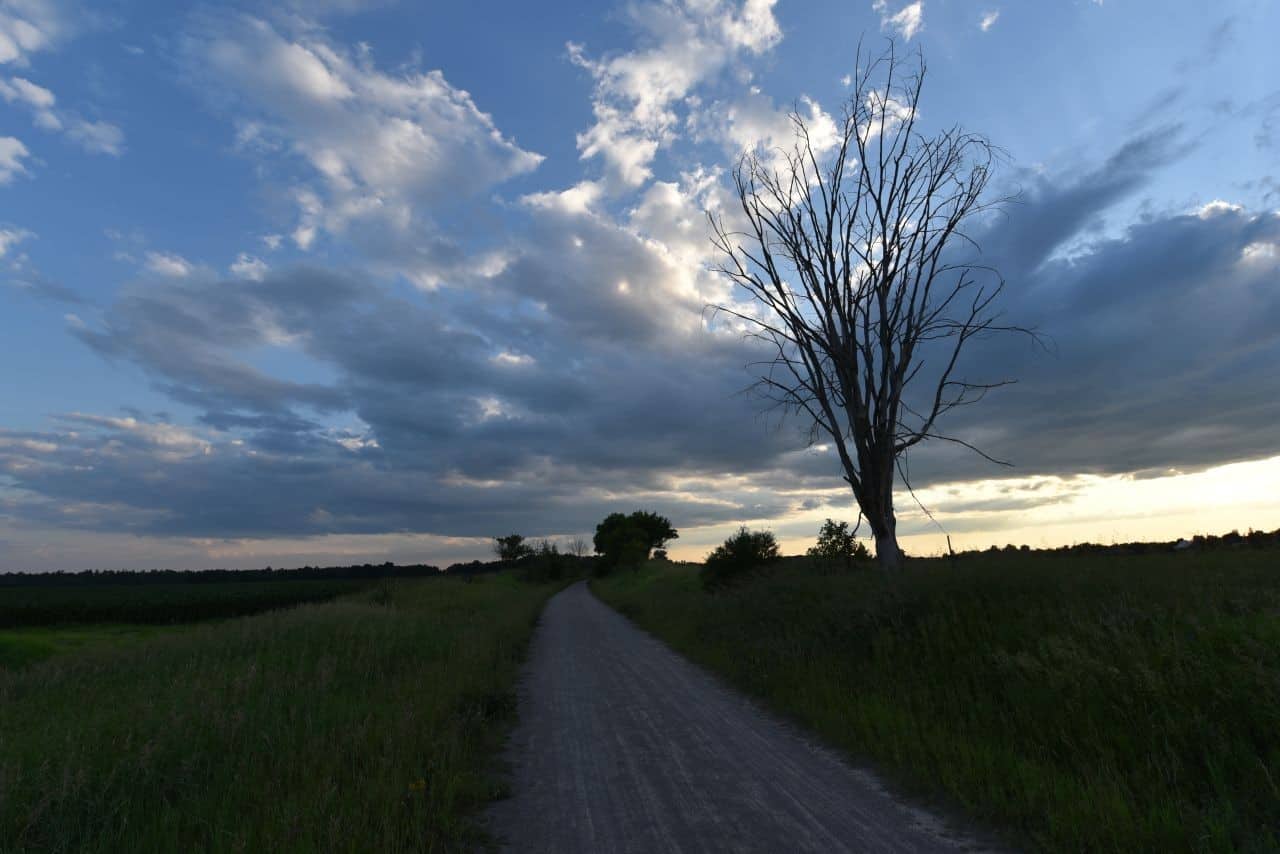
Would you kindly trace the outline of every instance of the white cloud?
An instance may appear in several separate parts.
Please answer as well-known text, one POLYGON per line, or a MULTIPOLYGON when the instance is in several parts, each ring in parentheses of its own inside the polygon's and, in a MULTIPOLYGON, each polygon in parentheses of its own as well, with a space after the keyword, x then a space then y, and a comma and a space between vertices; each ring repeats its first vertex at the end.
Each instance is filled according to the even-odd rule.
POLYGON ((255 64, 251 72, 276 93, 299 97, 305 101, 320 102, 349 99, 354 95, 351 88, 328 67, 320 55, 332 53, 320 46, 310 47, 286 41, 275 33, 266 22, 252 22, 259 38, 257 45, 250 45, 234 39, 216 40, 209 45, 208 59, 217 67, 225 72, 251 60, 255 64))
POLYGON ((1207 219, 1219 215, 1229 213, 1238 213, 1242 211, 1244 206, 1219 199, 1215 199, 1198 209, 1197 214, 1201 219, 1207 219))
POLYGON ((145 255, 144 268, 157 275, 174 278, 188 277, 195 269, 194 265, 179 254, 149 251, 145 255))
POLYGON ((985 13, 982 17, 979 24, 980 29, 984 32, 989 31, 994 24, 998 21, 1000 14, 1000 10, 994 10, 985 13))
POLYGON ((624 186, 637 187, 652 176, 651 164, 659 149, 676 139, 678 123, 677 107, 700 84, 716 76, 740 56, 761 53, 775 46, 782 34, 772 10, 776 0, 746 0, 741 4, 727 0, 671 0, 634 6, 630 15, 641 33, 644 47, 598 60, 589 58, 581 45, 569 44, 570 59, 590 72, 596 82, 593 98, 594 125, 577 137, 578 147, 584 160, 599 156, 604 162, 610 179, 624 186))
POLYGON ((1277 261, 1280 261, 1280 242, 1257 241, 1246 245, 1241 252, 1241 263, 1248 265, 1255 265, 1268 267, 1275 266, 1277 261))
POLYGON ((583 181, 563 191, 551 191, 529 194, 522 197, 521 201, 530 207, 572 214, 588 214, 603 195, 603 187, 599 182, 583 181))
POLYGON ((637 206, 629 212, 628 225, 630 230, 644 239, 648 251, 676 268, 693 272, 673 280, 673 284, 681 285, 691 304, 725 302, 727 286, 722 278, 704 273, 716 255, 705 211, 726 209, 732 217, 737 213, 720 171, 700 168, 682 174, 678 182, 655 181, 645 190, 637 206))
MULTIPOLYGON (((0 0, 0 63, 20 67, 29 66, 29 54, 48 49, 72 35, 72 31, 95 19, 92 10, 80 9, 69 3, 52 0, 0 0)), ((35 126, 47 131, 65 131, 69 137, 90 152, 117 156, 123 152, 124 135, 120 128, 107 122, 86 120, 76 113, 57 109, 57 99, 52 91, 24 77, 16 76, 0 81, 0 99, 10 103, 19 103, 31 110, 35 126)))
POLYGON ((268 234, 262 236, 261 239, 265 247, 270 251, 274 251, 278 250, 283 240, 283 236, 279 234, 268 234))
POLYGON ((102 121, 92 121, 76 118, 68 125, 68 135, 90 153, 97 153, 119 156, 124 152, 124 133, 118 126, 102 121))
POLYGON ((16 176, 23 174, 27 171, 22 162, 30 153, 22 142, 14 137, 0 136, 0 186, 7 184, 16 176))
POLYGON ((908 41, 916 35, 923 27, 923 0, 918 0, 903 7, 895 13, 890 13, 887 4, 887 0, 877 0, 873 4, 873 9, 880 14, 882 29, 893 29, 903 38, 908 41))
POLYGON ((508 367, 522 367, 534 364, 536 360, 531 356, 526 354, 503 351, 492 357, 490 361, 497 365, 508 367))
POLYGON ((25 102, 35 109, 49 109, 53 107, 56 99, 51 91, 20 77, 14 77, 6 81, 0 80, 0 97, 4 97, 8 101, 18 100, 25 102))
POLYGON ((300 213, 290 235, 297 246, 307 250, 322 235, 364 229, 368 244, 410 266, 405 275, 422 272, 412 266, 426 263, 420 248, 435 230, 426 211, 460 203, 509 178, 533 170, 543 158, 502 135, 489 115, 480 110, 467 92, 453 87, 440 71, 401 70, 391 74, 377 68, 367 48, 348 50, 325 39, 319 28, 302 25, 289 32, 254 17, 214 16, 187 40, 185 51, 194 75, 211 89, 232 96, 243 149, 258 157, 300 159, 314 177, 292 189, 300 213))
POLYGON ((257 281, 263 279, 270 268, 262 259, 241 252, 230 266, 230 272, 238 277, 257 281))
POLYGON ((74 412, 58 417, 65 421, 110 428, 135 437, 143 443, 162 450, 157 456, 161 459, 171 461, 193 454, 206 455, 212 453, 213 447, 209 441, 187 428, 165 422, 144 422, 132 417, 111 417, 74 412))
POLYGON ((371 9, 392 4, 397 0, 288 0, 287 4, 302 12, 313 14, 337 13, 348 14, 361 12, 371 9))
POLYGON ((68 136, 90 152, 118 156, 124 151, 124 133, 119 127, 104 121, 88 121, 74 113, 56 110, 56 97, 52 91, 21 77, 14 77, 7 80, 0 80, 0 98, 7 102, 24 105, 31 110, 36 126, 48 131, 66 131, 68 136))
POLYGON ((8 229, 0 228, 0 259, 4 258, 10 249, 19 243, 31 237, 32 233, 22 229, 8 229))
MULTIPOLYGON (((766 95, 755 89, 728 105, 708 112, 720 118, 720 123, 707 129, 710 133, 724 143, 733 156, 748 152, 756 153, 764 162, 780 166, 786 152, 792 151, 798 141, 791 108, 780 108, 766 95)), ((838 142, 839 130, 833 118, 813 99, 801 96, 795 108, 805 124, 815 153, 822 154, 832 149, 838 142)))
POLYGON ((49 48, 65 28, 66 22, 54 3, 47 0, 0 0, 0 64, 26 65, 30 54, 49 48))

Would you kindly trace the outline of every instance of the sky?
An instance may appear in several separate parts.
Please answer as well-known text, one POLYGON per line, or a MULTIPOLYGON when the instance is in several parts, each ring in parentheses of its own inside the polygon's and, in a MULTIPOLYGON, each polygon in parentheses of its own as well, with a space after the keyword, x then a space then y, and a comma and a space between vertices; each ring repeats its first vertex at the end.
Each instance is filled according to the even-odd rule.
POLYGON ((926 130, 961 124, 1004 149, 994 185, 1017 198, 980 235, 985 259, 1008 280, 1002 311, 1045 339, 979 341, 965 356, 965 377, 1019 379, 944 426, 1014 466, 1001 468, 955 446, 920 446, 908 460, 914 493, 896 496, 905 550, 936 554, 949 534, 956 548, 1125 541, 1280 526, 1280 51, 1280 3, 1122 0, 804 0, 632 0, 420 4, 390 0, 295 0, 270 4, 46 0, 0 0, 0 571, 419 562, 483 559, 491 536, 586 537, 607 512, 645 508, 666 514, 681 532, 672 556, 698 560, 739 525, 775 530, 786 551, 806 548, 824 517, 858 518, 829 447, 808 444, 803 424, 768 415, 749 392, 754 345, 705 310, 744 298, 714 273, 705 212, 733 212, 727 174, 741 154, 788 144, 790 110, 821 126, 846 103, 858 45, 919 48, 929 68, 918 117, 926 130))

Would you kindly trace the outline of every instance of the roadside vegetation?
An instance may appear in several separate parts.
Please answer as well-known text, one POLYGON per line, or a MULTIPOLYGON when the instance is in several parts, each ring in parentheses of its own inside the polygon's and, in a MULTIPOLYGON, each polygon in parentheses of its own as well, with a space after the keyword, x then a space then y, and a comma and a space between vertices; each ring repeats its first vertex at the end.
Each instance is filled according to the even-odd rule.
POLYGON ((179 631, 181 627, 140 624, 63 624, 61 625, 9 628, 0 628, 0 670, 29 666, 39 661, 83 649, 123 644, 156 636, 161 633, 179 631))
POLYGON ((947 559, 910 560, 898 574, 853 568, 820 557, 786 558, 704 591, 707 568, 653 561, 640 572, 615 574, 592 583, 604 600, 687 655, 860 760, 868 760, 909 790, 937 796, 1040 851, 1272 851, 1280 849, 1280 550, 1168 551, 1162 553, 982 553, 947 559))
POLYGON ((561 585, 525 583, 510 572, 467 578, 384 581, 351 596, 248 617, 172 628, 151 626, 128 643, 90 642, 35 663, 0 668, 0 851, 297 851, 328 850, 430 851, 467 849, 481 840, 470 814, 501 790, 491 775, 494 752, 515 711, 514 681, 533 625, 546 598, 561 585))

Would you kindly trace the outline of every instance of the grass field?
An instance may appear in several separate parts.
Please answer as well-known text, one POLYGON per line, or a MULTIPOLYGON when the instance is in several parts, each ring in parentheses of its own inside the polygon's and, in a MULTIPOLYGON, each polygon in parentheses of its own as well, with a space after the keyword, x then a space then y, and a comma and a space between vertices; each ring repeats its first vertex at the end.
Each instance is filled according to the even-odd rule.
POLYGON ((1115 556, 1002 555, 966 557, 953 567, 942 561, 913 561, 899 579, 888 579, 873 570, 828 576, 797 560, 721 594, 703 593, 694 567, 662 564, 592 582, 597 594, 676 648, 858 758, 867 759, 909 790, 937 794, 1032 849, 1052 851, 1280 851, 1280 552, 1243 551, 1183 555, 1115 556))
POLYGON ((265 851, 437 851, 466 849, 478 839, 471 812, 494 794, 492 753, 514 710, 513 684, 529 634, 544 601, 557 586, 531 585, 505 575, 463 580, 392 581, 335 601, 176 629, 152 627, 152 636, 81 645, 25 667, 0 669, 0 851, 80 852, 265 851))
POLYGON ((0 669, 12 669, 29 666, 39 661, 78 650, 104 647, 153 637, 161 633, 179 631, 179 627, 169 626, 118 624, 90 624, 25 627, 0 630, 0 669))
POLYGON ((52 586, 0 586, 0 628, 87 623, 131 623, 168 624, 240 616, 308 602, 323 601, 370 586, 367 580, 289 580, 188 583, 107 584, 52 586))

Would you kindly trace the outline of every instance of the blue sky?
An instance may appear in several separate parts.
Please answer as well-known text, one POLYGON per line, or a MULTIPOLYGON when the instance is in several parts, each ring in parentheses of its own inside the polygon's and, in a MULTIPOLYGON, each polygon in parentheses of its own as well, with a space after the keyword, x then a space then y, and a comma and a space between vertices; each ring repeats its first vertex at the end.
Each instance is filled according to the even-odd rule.
MULTIPOLYGON (((963 123, 1008 151, 999 182, 1022 195, 987 241, 1010 282, 1009 309, 1054 336, 1055 354, 992 348, 974 367, 1016 365, 1021 385, 955 427, 1019 464, 1013 475, 932 449, 912 463, 946 527, 964 543, 1153 537, 1222 527, 1280 525, 1273 483, 1278 352, 1280 204, 1280 4, 1049 0, 1045 2, 694 0, 469 6, 330 0, 262 4, 0 0, 0 360, 0 569, 472 558, 495 532, 571 537, 614 508, 647 505, 671 514, 692 557, 737 524, 772 525, 798 547, 824 515, 853 515, 830 459, 788 426, 764 425, 738 391, 750 381, 745 344, 702 323, 702 306, 735 298, 711 273, 702 210, 727 204, 725 171, 743 150, 783 143, 792 105, 816 123, 839 112, 859 39, 877 49, 887 36, 924 53, 930 71, 920 117, 927 128, 963 123), (1117 523, 1153 480, 1181 502, 1117 523), (1248 483, 1205 513, 1203 481, 1248 483)), ((908 549, 933 549, 938 532, 901 500, 908 549)))

